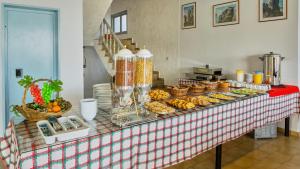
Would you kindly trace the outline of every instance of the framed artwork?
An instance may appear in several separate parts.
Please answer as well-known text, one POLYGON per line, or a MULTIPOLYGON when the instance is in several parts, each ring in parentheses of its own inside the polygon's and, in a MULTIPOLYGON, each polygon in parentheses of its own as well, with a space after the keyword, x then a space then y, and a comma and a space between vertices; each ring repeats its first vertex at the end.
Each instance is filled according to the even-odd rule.
POLYGON ((196 28, 196 2, 192 2, 194 3, 190 3, 182 5, 182 14, 181 19, 182 25, 182 29, 185 29, 196 28))
POLYGON ((288 8, 287 6, 288 1, 286 0, 259 0, 259 21, 262 22, 272 21, 279 20, 283 20, 287 19, 288 8))
POLYGON ((215 27, 219 26, 223 26, 239 24, 240 20, 239 1, 237 0, 238 1, 233 1, 215 5, 213 7, 213 26, 215 27))

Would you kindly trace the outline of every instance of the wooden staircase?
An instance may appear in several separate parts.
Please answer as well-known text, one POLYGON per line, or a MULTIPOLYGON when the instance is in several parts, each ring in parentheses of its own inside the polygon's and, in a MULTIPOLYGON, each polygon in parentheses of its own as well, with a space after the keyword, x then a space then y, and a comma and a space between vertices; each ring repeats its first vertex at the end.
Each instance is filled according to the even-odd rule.
MULTIPOLYGON (((126 46, 127 49, 131 50, 134 54, 138 52, 141 49, 137 47, 137 45, 133 40, 133 38, 127 38, 125 39, 121 39, 122 44, 125 46, 126 46)), ((153 88, 163 88, 164 86, 164 79, 159 77, 159 71, 153 71, 153 88)))
POLYGON ((133 40, 133 38, 127 38, 125 39, 121 39, 122 44, 125 46, 126 46, 126 48, 130 50, 135 54, 141 49, 137 47, 137 45, 133 40))
MULTIPOLYGON (((133 42, 133 38, 119 39, 113 31, 108 22, 104 19, 103 22, 100 27, 100 36, 98 40, 96 40, 95 46, 94 46, 97 53, 100 58, 105 66, 106 69, 109 74, 113 77, 115 74, 114 62, 113 58, 115 54, 116 54, 122 49, 126 48, 130 50, 135 54, 141 49, 137 47, 137 43, 133 42)), ((164 79, 159 77, 159 72, 157 71, 153 71, 153 87, 155 88, 164 87, 164 79)))
POLYGON ((160 78, 159 73, 159 71, 153 71, 153 83, 152 88, 164 88, 165 86, 164 82, 164 78, 160 78))

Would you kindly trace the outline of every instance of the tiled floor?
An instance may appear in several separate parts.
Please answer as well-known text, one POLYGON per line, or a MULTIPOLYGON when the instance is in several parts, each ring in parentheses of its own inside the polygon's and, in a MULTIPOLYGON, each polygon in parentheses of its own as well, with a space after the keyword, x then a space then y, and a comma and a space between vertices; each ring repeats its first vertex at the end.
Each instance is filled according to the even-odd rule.
POLYGON ((3 167, 1 163, 1 160, 0 162, 0 169, 3 169, 3 167))
MULTIPOLYGON (((288 138, 281 135, 275 139, 259 140, 255 140, 247 136, 245 136, 231 142, 225 144, 223 147, 222 169, 300 169, 300 138, 292 137, 292 136, 288 138)), ((215 167, 214 163, 215 159, 215 149, 207 152, 192 159, 168 168, 166 169, 214 169, 215 167)))

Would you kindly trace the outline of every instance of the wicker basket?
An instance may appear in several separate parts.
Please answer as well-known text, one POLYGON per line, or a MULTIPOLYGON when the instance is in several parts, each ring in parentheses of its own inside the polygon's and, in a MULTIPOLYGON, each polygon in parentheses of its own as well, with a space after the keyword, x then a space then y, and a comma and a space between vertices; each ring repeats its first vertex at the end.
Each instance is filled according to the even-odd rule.
POLYGON ((205 85, 207 91, 209 91, 209 92, 217 90, 218 86, 218 83, 214 82, 204 82, 201 84, 205 85))
POLYGON ((176 87, 172 86, 168 88, 170 91, 171 95, 175 96, 176 97, 186 96, 188 92, 189 88, 187 87, 176 87))
POLYGON ((222 89, 228 89, 230 87, 230 83, 228 82, 219 82, 218 87, 222 89))
MULTIPOLYGON (((31 103, 27 104, 26 103, 26 96, 28 91, 30 87, 36 83, 44 81, 51 82, 52 82, 51 80, 47 79, 40 79, 33 81, 29 86, 25 88, 24 93, 22 99, 22 106, 17 106, 15 107, 17 111, 23 115, 27 120, 32 121, 46 120, 49 116, 53 116, 57 117, 60 116, 71 109, 72 107, 71 103, 67 101, 64 101, 65 106, 65 110, 60 112, 41 112, 30 108, 27 106, 31 103)), ((56 98, 60 97, 59 96, 59 92, 56 93, 56 98)))
POLYGON ((205 92, 205 88, 207 88, 203 85, 193 85, 189 88, 189 92, 192 94, 201 94, 205 92))

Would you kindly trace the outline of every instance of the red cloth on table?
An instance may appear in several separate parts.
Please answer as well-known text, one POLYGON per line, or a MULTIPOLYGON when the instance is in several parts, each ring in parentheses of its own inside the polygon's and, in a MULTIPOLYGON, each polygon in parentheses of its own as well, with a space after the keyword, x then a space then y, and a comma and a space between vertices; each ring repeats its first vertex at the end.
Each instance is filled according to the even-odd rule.
POLYGON ((291 94, 296 93, 300 92, 299 91, 299 88, 296 86, 286 85, 282 85, 284 86, 273 86, 271 90, 269 92, 269 96, 272 97, 282 96, 291 94))

